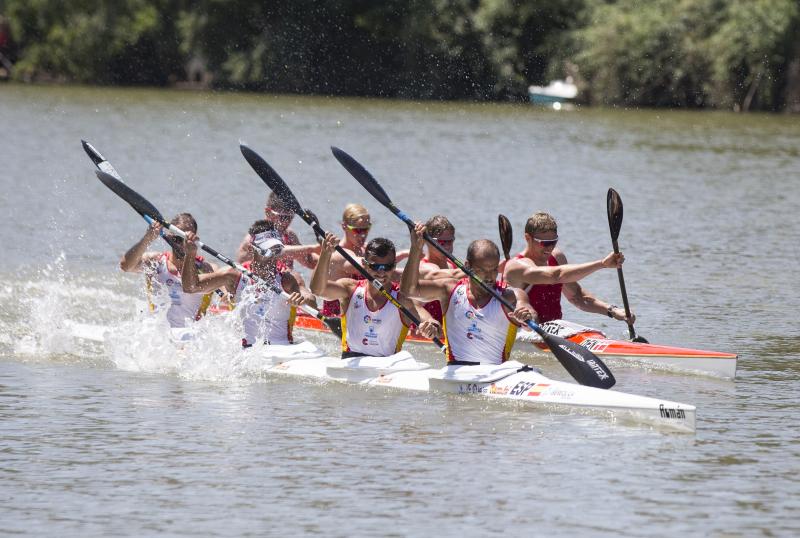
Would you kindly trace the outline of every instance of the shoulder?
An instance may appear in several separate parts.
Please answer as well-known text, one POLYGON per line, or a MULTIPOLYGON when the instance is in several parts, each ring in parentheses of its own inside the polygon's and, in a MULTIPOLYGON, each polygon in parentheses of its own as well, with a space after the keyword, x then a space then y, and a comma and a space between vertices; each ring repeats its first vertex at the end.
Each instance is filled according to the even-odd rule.
POLYGON ((567 258, 564 252, 557 248, 553 251, 552 255, 558 262, 560 264, 566 264, 568 263, 567 258))

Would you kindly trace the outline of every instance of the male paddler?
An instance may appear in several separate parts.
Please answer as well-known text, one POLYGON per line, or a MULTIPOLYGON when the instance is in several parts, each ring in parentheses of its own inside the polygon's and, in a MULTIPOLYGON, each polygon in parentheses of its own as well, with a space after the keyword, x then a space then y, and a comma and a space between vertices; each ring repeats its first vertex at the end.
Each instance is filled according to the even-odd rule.
MULTIPOLYGON (((368 281, 349 278, 329 279, 331 258, 340 240, 329 232, 323 242, 319 260, 311 281, 311 291, 322 298, 340 303, 342 315, 342 358, 361 356, 390 356, 400 351, 409 328, 412 322, 391 302, 368 281)), ((418 331, 428 338, 438 334, 439 325, 425 310, 406 297, 398 293, 399 285, 391 281, 397 260, 394 244, 386 238, 375 238, 364 247, 362 261, 367 273, 377 281, 401 304, 421 320, 418 331)))
MULTIPOLYGON (((206 291, 187 293, 181 287, 181 272, 186 257, 182 238, 171 234, 165 236, 172 250, 160 252, 147 251, 148 246, 159 236, 162 228, 157 222, 152 222, 144 236, 123 255, 119 264, 122 271, 129 272, 144 272, 147 279, 148 296, 151 311, 156 308, 151 296, 151 292, 163 289, 169 294, 170 303, 166 316, 171 328, 184 328, 204 315, 211 301, 210 293, 217 288, 210 288, 206 291)), ((180 213, 169 222, 186 233, 197 233, 197 223, 190 213, 180 213)), ((197 255, 195 249, 189 256, 187 264, 197 271, 209 273, 216 268, 197 255)))
MULTIPOLYGON (((292 272, 277 270, 277 259, 283 247, 281 235, 272 222, 261 220, 250 226, 252 261, 242 264, 260 280, 254 280, 233 268, 225 268, 209 274, 199 274, 190 263, 185 261, 182 276, 183 289, 188 293, 205 292, 224 286, 233 291, 234 305, 239 305, 243 318, 244 334, 241 346, 248 348, 258 341, 274 345, 285 345, 293 343, 292 330, 297 306, 305 302, 313 305, 315 300, 308 290, 297 281, 292 272), (287 300, 273 287, 290 294, 287 300), (254 246, 270 254, 265 255, 258 252, 254 246)), ((196 234, 188 232, 185 246, 188 256, 196 252, 196 234)))
MULTIPOLYGON (((455 278, 460 279, 465 275, 453 262, 438 250, 427 244, 427 255, 420 260, 419 270, 420 278, 432 280, 444 278, 449 279, 455 278)), ((425 225, 429 235, 445 251, 452 254, 455 240, 455 227, 445 215, 435 215, 428 220, 425 225)), ((423 304, 424 308, 439 322, 443 322, 442 307, 437 299, 423 304)))
MULTIPOLYGON (((372 226, 370 214, 364 206, 354 203, 350 203, 345 206, 342 217, 341 225, 343 236, 338 245, 356 260, 363 256, 368 236, 372 226)), ((333 281, 344 278, 359 280, 364 277, 339 253, 333 252, 330 259, 328 279, 333 281)), ((341 316, 339 300, 323 300, 322 314, 331 317, 341 316)), ((396 252, 396 262, 404 259, 407 255, 407 251, 396 252)), ((392 279, 399 281, 399 273, 393 270, 392 279)))
MULTIPOLYGON (((597 298, 582 287, 578 281, 598 270, 604 268, 616 269, 622 266, 625 257, 621 254, 611 253, 601 260, 580 264, 568 264, 565 254, 555 248, 558 241, 557 225, 555 219, 547 213, 537 212, 528 219, 525 228, 526 249, 507 262, 504 273, 504 279, 512 286, 523 288, 528 295, 531 304, 538 314, 540 324, 562 318, 561 299, 562 293, 574 305, 582 311, 603 314, 618 320, 626 320, 625 310, 597 298)), ((632 313, 632 321, 636 320, 632 313)))
POLYGON ((498 299, 468 277, 452 279, 420 280, 418 269, 424 240, 423 235, 425 227, 418 224, 411 234, 411 248, 408 262, 401 281, 401 294, 425 301, 439 300, 443 307, 445 341, 448 347, 448 364, 464 365, 487 364, 499 364, 508 360, 518 326, 536 317, 523 290, 508 287, 496 280, 500 259, 499 250, 493 242, 485 239, 473 241, 468 248, 465 266, 472 270, 487 286, 493 289, 515 308, 513 312, 506 309, 498 299))

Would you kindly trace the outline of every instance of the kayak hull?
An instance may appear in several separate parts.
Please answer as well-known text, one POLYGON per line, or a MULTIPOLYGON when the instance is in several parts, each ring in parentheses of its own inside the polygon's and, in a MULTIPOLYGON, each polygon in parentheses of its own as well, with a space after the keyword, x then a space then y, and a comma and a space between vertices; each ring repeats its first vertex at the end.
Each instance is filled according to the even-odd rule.
POLYGON ((513 361, 496 366, 449 366, 439 369, 428 368, 425 363, 412 364, 414 359, 398 361, 396 356, 382 358, 370 357, 370 359, 387 359, 383 365, 379 360, 366 368, 334 358, 320 358, 288 361, 275 366, 270 370, 277 373, 335 380, 379 387, 426 392, 440 392, 515 401, 546 409, 566 409, 572 412, 599 414, 622 420, 630 420, 676 431, 691 433, 696 431, 696 406, 672 401, 589 387, 549 379, 534 369, 513 361))

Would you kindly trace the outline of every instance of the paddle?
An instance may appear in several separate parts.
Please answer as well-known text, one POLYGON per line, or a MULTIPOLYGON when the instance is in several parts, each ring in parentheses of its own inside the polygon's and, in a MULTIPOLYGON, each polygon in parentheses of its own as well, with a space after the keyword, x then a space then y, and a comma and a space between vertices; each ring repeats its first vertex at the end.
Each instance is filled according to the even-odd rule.
MULTIPOLYGON (((124 183, 110 174, 99 169, 96 173, 100 181, 129 204, 133 209, 146 218, 150 217, 178 237, 185 238, 185 233, 180 229, 165 220, 157 208, 139 194, 124 183)), ((264 281, 247 269, 209 246, 197 240, 196 245, 229 266, 236 269, 253 280, 264 283, 264 281)), ((338 336, 341 337, 341 330, 336 323, 328 324, 328 319, 312 307, 302 304, 299 308, 327 324, 334 333, 338 332, 338 336)), ((288 298, 289 294, 272 283, 269 287, 284 298, 288 298)))
POLYGON ((498 214, 498 225, 501 244, 506 262, 510 259, 510 252, 513 240, 513 237, 511 224, 508 218, 502 214, 498 214))
MULTIPOLYGON (((602 361, 587 349, 563 338, 549 334, 533 321, 526 321, 527 325, 539 334, 559 361, 578 383, 598 388, 608 389, 616 383, 612 374, 602 361)), ((382 204, 410 227, 414 226, 412 219, 394 205, 384 190, 370 173, 354 159, 339 148, 332 147, 333 155, 355 179, 382 204)), ((449 259, 475 282, 496 298, 509 310, 514 311, 513 306, 509 303, 494 289, 488 286, 459 260, 446 251, 426 233, 424 237, 426 241, 449 259)))
MULTIPOLYGON (((308 210, 302 208, 294 195, 285 182, 278 174, 261 156, 244 144, 240 144, 240 149, 244 157, 264 182, 281 200, 284 206, 294 212, 312 228, 317 236, 324 238, 326 233, 320 226, 314 214, 308 210)), ((336 250, 385 297, 409 319, 419 327, 420 322, 416 315, 411 312, 397 300, 345 250, 337 244, 336 250)), ((445 354, 448 348, 437 337, 432 340, 445 354)))
MULTIPOLYGON (((84 140, 81 140, 84 150, 99 170, 106 172, 116 179, 122 181, 121 177, 111 163, 104 158, 92 145, 84 140)), ((160 232, 160 237, 171 247, 175 247, 173 240, 162 229, 160 232)), ((148 224, 152 224, 153 219, 144 214, 140 214, 148 224)), ((221 291, 217 290, 218 295, 222 295, 221 291)))
MULTIPOLYGON (((607 211, 611 237, 613 249, 615 253, 619 254, 618 240, 623 218, 623 207, 621 199, 619 195, 613 188, 609 188, 607 195, 607 211)), ((644 337, 637 336, 633 324, 630 320, 631 315, 622 268, 620 266, 617 270, 623 303, 626 315, 630 338, 632 342, 649 343, 644 337)))

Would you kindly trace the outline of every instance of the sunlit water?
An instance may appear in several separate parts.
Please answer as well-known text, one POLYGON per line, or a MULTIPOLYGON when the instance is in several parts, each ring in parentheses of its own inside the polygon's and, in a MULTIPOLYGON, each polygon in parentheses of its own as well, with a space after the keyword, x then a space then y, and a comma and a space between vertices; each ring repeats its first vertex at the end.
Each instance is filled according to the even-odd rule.
MULTIPOLYGON (((800 435, 797 430, 800 345, 797 317, 800 125, 794 117, 726 114, 612 111, 545 112, 522 106, 415 103, 162 92, 0 86, 0 170, 3 259, 0 272, 0 534, 182 535, 315 534, 334 535, 533 535, 718 536, 795 535, 800 529, 800 435), (317 212, 324 227, 335 229, 346 202, 361 201, 373 212, 374 232, 407 246, 405 226, 372 199, 331 157, 329 145, 343 147, 373 172, 399 207, 417 219, 445 212, 457 226, 456 252, 462 255, 471 238, 497 238, 496 213, 510 216, 520 249, 525 217, 542 208, 559 218, 561 243, 572 261, 596 259, 610 250, 604 199, 609 185, 619 190, 626 208, 620 243, 627 256, 625 274, 639 332, 653 342, 737 352, 741 359, 736 382, 611 364, 622 391, 691 403, 698 408, 697 435, 681 435, 609 418, 437 394, 417 394, 279 377, 252 367, 237 347, 237 325, 223 316, 204 319, 201 338, 179 349, 167 339, 160 317, 148 315, 140 277, 118 273, 116 264, 122 252, 143 234, 144 222, 94 177, 92 164, 80 148, 80 138, 92 142, 133 186, 168 215, 188 209, 197 217, 203 241, 231 255, 250 223, 260 216, 267 189, 239 154, 238 141, 247 141, 283 175, 303 205, 317 212), (74 322, 106 326, 105 344, 75 337, 74 322)), ((620 303, 615 271, 605 271, 587 278, 584 286, 603 298, 620 303)), ((565 316, 623 338, 626 326, 567 307, 565 316)), ((536 362, 550 378, 568 379, 555 361, 536 362)), ((419 359, 441 365, 431 348, 411 346, 419 359)), ((334 354, 337 342, 321 334, 307 337, 334 354)), ((309 242, 312 234, 299 220, 293 227, 309 242)))

